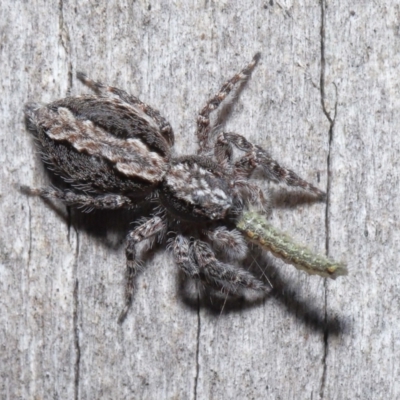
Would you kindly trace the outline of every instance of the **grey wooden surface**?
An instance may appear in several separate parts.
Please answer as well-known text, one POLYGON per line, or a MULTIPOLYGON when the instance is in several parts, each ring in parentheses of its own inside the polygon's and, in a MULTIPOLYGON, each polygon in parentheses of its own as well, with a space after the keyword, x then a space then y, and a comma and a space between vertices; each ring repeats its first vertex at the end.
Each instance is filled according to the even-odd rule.
POLYGON ((400 82, 400 7, 390 0, 378 1, 218 1, 25 1, 3 0, 0 9, 1 100, 0 105, 1 164, 0 355, 0 398, 5 399, 385 399, 400 398, 399 172, 400 82), (177 154, 195 152, 195 115, 210 95, 214 93, 223 81, 247 63, 258 50, 263 58, 234 107, 224 129, 237 131, 270 151, 274 157, 329 193, 327 204, 297 204, 284 188, 272 187, 275 200, 271 218, 275 225, 317 250, 348 262, 349 276, 332 282, 305 274, 270 257, 270 266, 260 265, 275 288, 263 303, 218 311, 193 297, 191 302, 185 297, 181 279, 170 255, 161 249, 155 253, 139 278, 133 306, 122 327, 115 322, 123 304, 124 253, 123 238, 129 226, 123 215, 80 215, 20 193, 19 185, 42 186, 49 181, 23 120, 23 104, 33 100, 45 102, 87 90, 74 78, 77 70, 130 91, 162 111, 175 129, 177 154))

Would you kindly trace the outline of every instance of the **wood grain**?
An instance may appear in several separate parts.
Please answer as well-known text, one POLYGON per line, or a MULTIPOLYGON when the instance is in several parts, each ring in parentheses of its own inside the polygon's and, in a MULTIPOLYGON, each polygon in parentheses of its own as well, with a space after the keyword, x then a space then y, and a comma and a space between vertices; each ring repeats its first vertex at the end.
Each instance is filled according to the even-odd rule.
POLYGON ((349 3, 342 1, 173 1, 21 1, 3 0, 0 10, 1 98, 0 107, 1 162, 0 191, 1 212, 0 305, 0 397, 7 399, 96 399, 264 399, 394 399, 400 397, 400 286, 399 261, 400 240, 398 196, 399 191, 400 63, 400 8, 391 1, 349 3), (195 115, 225 80, 247 63, 258 50, 263 58, 232 109, 223 129, 237 132, 268 150, 278 160, 329 193, 327 203, 311 204, 283 187, 272 186, 272 223, 309 247, 348 263, 349 276, 329 282, 317 276, 309 276, 270 256, 263 265, 248 265, 266 274, 274 289, 263 302, 217 310, 206 302, 199 302, 195 293, 189 298, 171 256, 161 248, 152 255, 139 279, 133 305, 122 327, 116 321, 123 304, 124 238, 131 220, 121 213, 99 213, 83 215, 20 193, 19 185, 41 186, 50 182, 23 119, 23 105, 29 101, 47 102, 87 90, 75 78, 77 70, 127 90, 160 110, 172 124, 177 139, 176 154, 195 153, 195 115))

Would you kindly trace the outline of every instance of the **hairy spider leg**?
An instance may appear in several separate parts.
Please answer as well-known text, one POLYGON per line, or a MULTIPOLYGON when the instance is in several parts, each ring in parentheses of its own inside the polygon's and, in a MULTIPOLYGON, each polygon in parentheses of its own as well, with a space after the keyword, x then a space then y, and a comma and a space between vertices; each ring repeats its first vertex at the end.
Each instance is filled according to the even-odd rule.
POLYGON ((160 112, 142 101, 137 97, 132 95, 121 89, 107 85, 99 81, 93 80, 87 77, 87 75, 81 72, 77 72, 77 77, 81 82, 93 90, 97 94, 101 96, 111 97, 115 97, 131 105, 134 105, 138 107, 147 115, 156 122, 162 135, 171 147, 174 143, 174 134, 171 126, 167 120, 160 114, 160 112))
POLYGON ((247 153, 235 163, 235 175, 246 179, 250 177, 253 172, 257 167, 261 167, 266 174, 268 179, 277 182, 283 182, 289 186, 297 187, 316 196, 321 200, 325 199, 326 195, 325 193, 300 177, 293 171, 282 166, 269 155, 268 152, 259 146, 253 144, 241 135, 234 133, 223 133, 226 140, 240 150, 244 151, 247 153))
POLYGON ((193 250, 194 258, 200 270, 200 279, 203 280, 206 285, 222 291, 233 294, 242 288, 245 288, 255 290, 266 290, 263 282, 254 277, 251 273, 241 268, 225 263, 221 262, 216 258, 215 254, 207 243, 196 239, 193 244, 193 250))
POLYGON ((197 264, 194 262, 190 247, 191 247, 190 242, 187 238, 180 234, 178 234, 170 243, 169 247, 172 251, 174 258, 175 264, 189 277, 193 279, 200 279, 200 270, 197 264))
POLYGON ((141 242, 165 230, 166 226, 165 222, 158 216, 154 216, 143 223, 130 232, 127 236, 126 253, 126 263, 127 268, 126 273, 125 302, 125 306, 118 319, 118 323, 122 323, 126 317, 128 311, 133 298, 134 284, 134 280, 137 273, 140 268, 140 265, 136 259, 136 245, 141 242))
POLYGON ((246 255, 248 251, 248 247, 246 242, 242 234, 237 229, 229 230, 224 226, 219 226, 214 229, 208 230, 204 230, 203 232, 208 238, 211 242, 213 246, 217 251, 221 252, 230 260, 238 261, 243 259, 246 255))
POLYGON ((99 195, 79 194, 69 190, 63 190, 53 187, 49 187, 34 189, 27 186, 21 186, 21 190, 27 194, 32 195, 39 196, 45 199, 56 200, 60 200, 67 206, 82 208, 87 212, 91 211, 94 209, 119 209, 123 208, 130 209, 136 208, 137 203, 133 201, 128 197, 120 195, 112 194, 99 195))
POLYGON ((257 53, 249 64, 238 73, 236 74, 222 85, 217 94, 209 99, 198 115, 197 120, 197 135, 199 143, 199 151, 201 155, 210 151, 209 135, 211 131, 210 118, 210 114, 219 107, 222 102, 229 94, 237 83, 245 81, 249 76, 259 60, 262 54, 257 53))

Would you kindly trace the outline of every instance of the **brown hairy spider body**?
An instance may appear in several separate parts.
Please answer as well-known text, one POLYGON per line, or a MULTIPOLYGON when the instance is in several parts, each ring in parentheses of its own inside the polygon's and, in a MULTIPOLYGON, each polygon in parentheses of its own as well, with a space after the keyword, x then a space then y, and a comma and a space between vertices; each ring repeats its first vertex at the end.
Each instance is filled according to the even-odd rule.
POLYGON ((69 184, 69 190, 50 188, 30 189, 31 193, 47 198, 60 200, 68 206, 103 209, 132 208, 151 197, 155 205, 153 213, 128 234, 126 247, 127 269, 126 304, 119 321, 124 319, 132 299, 134 281, 139 265, 136 249, 138 243, 156 237, 163 238, 168 232, 171 236, 168 247, 172 250, 176 264, 191 278, 199 280, 209 287, 235 294, 242 289, 264 290, 264 283, 235 263, 244 258, 247 252, 247 245, 241 233, 235 229, 228 229, 241 213, 251 205, 263 211, 267 205, 264 193, 251 179, 254 169, 261 169, 267 179, 298 187, 322 199, 325 194, 290 170, 280 166, 264 149, 249 142, 240 134, 224 132, 214 136, 209 118, 236 85, 246 80, 260 58, 258 53, 249 65, 225 83, 216 95, 207 102, 197 117, 198 155, 173 157, 171 151, 174 141, 172 128, 159 112, 123 91, 89 79, 83 74, 77 74, 80 80, 94 90, 95 94, 64 98, 47 105, 27 104, 25 111, 30 127, 37 139, 43 161, 69 184), (234 147, 243 152, 242 156, 235 160, 232 153, 234 147), (225 260, 221 262, 215 253, 224 255, 225 260))

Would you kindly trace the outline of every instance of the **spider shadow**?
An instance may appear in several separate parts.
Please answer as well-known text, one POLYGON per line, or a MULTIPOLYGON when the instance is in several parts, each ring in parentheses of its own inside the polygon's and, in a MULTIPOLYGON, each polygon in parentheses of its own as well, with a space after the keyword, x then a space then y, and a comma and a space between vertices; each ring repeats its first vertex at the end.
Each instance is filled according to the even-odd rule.
POLYGON ((223 103, 219 105, 217 114, 215 120, 212 125, 213 136, 215 136, 217 132, 223 130, 224 125, 230 117, 232 115, 234 107, 238 100, 241 94, 247 85, 248 82, 251 77, 251 74, 239 84, 228 96, 223 103))
MULTIPOLYGON (((142 217, 151 215, 154 206, 149 202, 141 201, 136 208, 132 210, 122 209, 109 210, 105 209, 95 209, 88 212, 75 207, 66 206, 60 201, 44 198, 39 199, 46 204, 63 223, 67 225, 68 229, 68 236, 72 228, 77 232, 85 232, 103 245, 106 245, 109 249, 118 250, 125 242, 125 238, 129 231, 133 229, 133 224, 142 217)), ((72 187, 51 171, 45 170, 50 180, 50 186, 63 190, 68 189, 72 190, 72 187)), ((32 195, 27 187, 21 185, 20 190, 24 195, 32 195)))
MULTIPOLYGON (((179 270, 177 274, 177 281, 178 295, 185 306, 197 313, 200 308, 206 309, 211 316, 218 317, 222 314, 228 314, 242 312, 247 309, 265 306, 268 301, 281 306, 290 314, 294 316, 310 329, 323 332, 325 336, 330 335, 336 336, 349 331, 349 323, 343 319, 338 317, 331 318, 326 314, 323 304, 318 305, 311 300, 306 300, 295 282, 284 277, 271 256, 253 244, 249 251, 248 256, 243 262, 247 270, 264 282, 265 286, 271 288, 261 295, 254 292, 242 293, 232 296, 208 289, 189 279, 179 270)), ((124 244, 126 235, 132 228, 132 224, 145 215, 151 215, 152 205, 146 203, 134 210, 94 210, 88 214, 78 209, 67 207, 67 213, 64 206, 50 200, 43 199, 70 228, 72 227, 78 231, 84 231, 104 245, 117 252, 124 244)), ((151 263, 155 255, 165 247, 165 239, 162 243, 156 243, 150 248, 143 252, 141 258, 144 263, 151 263)), ((293 207, 297 205, 312 202, 312 198, 306 196, 295 201, 289 201, 281 200, 282 207, 293 207)), ((63 186, 63 182, 57 182, 58 187, 63 186)), ((280 198, 280 191, 273 197, 280 198)), ((51 182, 56 185, 57 178, 51 182)), ((288 194, 284 199, 289 198, 288 194)))
POLYGON ((320 202, 325 202, 325 198, 317 198, 312 194, 298 190, 294 192, 286 190, 283 188, 277 188, 269 191, 269 198, 271 209, 291 209, 303 205, 309 205, 320 202))

